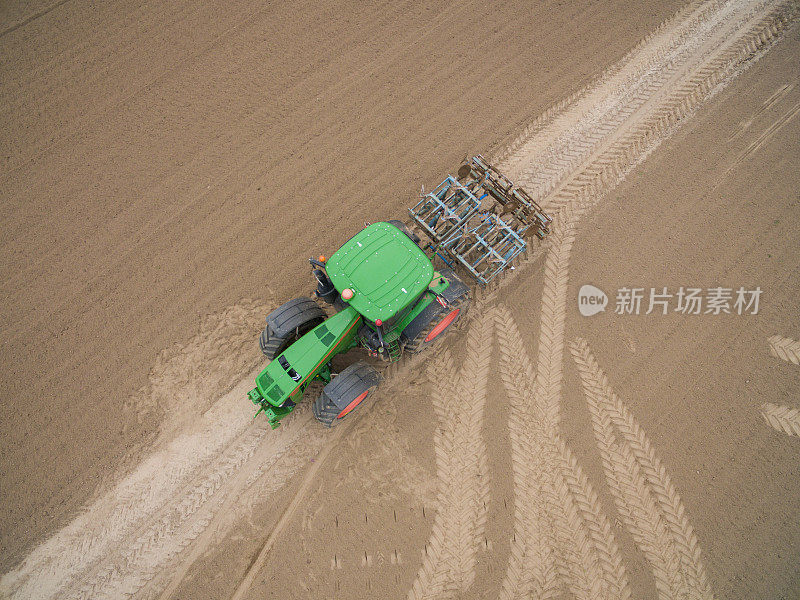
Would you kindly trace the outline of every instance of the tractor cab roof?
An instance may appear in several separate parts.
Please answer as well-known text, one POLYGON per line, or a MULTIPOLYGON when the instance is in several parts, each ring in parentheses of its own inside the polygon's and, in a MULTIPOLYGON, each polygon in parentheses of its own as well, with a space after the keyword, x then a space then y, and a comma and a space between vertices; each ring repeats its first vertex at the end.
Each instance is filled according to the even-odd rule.
POLYGON ((341 294, 347 287, 354 292, 348 303, 369 321, 389 319, 405 308, 427 288, 433 277, 433 267, 429 258, 412 240, 396 227, 388 223, 380 222, 368 226, 355 235, 330 257, 326 264, 326 270, 337 291, 341 294))

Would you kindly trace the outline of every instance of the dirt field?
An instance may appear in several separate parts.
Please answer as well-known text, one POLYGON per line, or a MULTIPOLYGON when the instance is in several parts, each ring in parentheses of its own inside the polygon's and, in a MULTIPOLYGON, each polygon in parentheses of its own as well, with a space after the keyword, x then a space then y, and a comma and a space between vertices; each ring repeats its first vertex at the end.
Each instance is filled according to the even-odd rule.
POLYGON ((604 3, 513 5, 487 13, 481 4, 260 7, 250 3, 143 6, 118 2, 91 8, 71 2, 1 12, 2 67, 4 340, 0 564, 4 591, 15 597, 255 598, 652 597, 790 598, 800 596, 797 391, 800 387, 798 232, 800 174, 798 61, 800 42, 793 9, 770 3, 669 4, 604 3), (555 232, 498 285, 477 295, 470 322, 430 356, 390 369, 376 401, 330 432, 318 428, 304 405, 274 433, 253 422, 244 395, 259 360, 255 340, 265 314, 284 299, 309 292, 304 259, 333 248, 366 221, 400 216, 422 183, 433 184, 472 150, 491 155, 556 215, 555 232), (614 314, 619 287, 762 288, 758 315, 614 314), (578 288, 589 282, 609 295, 607 311, 587 318, 577 313, 578 288))

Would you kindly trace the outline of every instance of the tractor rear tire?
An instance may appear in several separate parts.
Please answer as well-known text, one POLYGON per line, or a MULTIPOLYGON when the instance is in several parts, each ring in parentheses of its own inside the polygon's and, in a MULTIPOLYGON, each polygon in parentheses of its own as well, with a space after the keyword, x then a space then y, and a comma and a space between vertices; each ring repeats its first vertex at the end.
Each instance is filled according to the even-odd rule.
POLYGON ((390 220, 386 222, 393 225, 399 229, 417 245, 419 245, 421 240, 419 236, 414 233, 407 224, 399 220, 390 220))
POLYGON ((450 281, 450 285, 442 294, 448 302, 448 307, 443 307, 434 299, 403 332, 404 338, 411 338, 406 340, 404 346, 404 352, 415 354, 422 352, 430 346, 446 332, 451 330, 456 323, 463 320, 470 307, 471 301, 470 290, 451 269, 446 268, 441 270, 441 275, 450 281), (418 325, 417 319, 422 320, 418 325))
POLYGON ((310 298, 305 297, 292 300, 287 302, 267 316, 267 324, 259 339, 259 345, 263 354, 269 359, 273 360, 287 349, 291 344, 325 320, 326 316, 323 310, 310 298))
POLYGON ((332 426, 351 412, 359 405, 377 388, 379 381, 379 376, 376 370, 364 362, 358 362, 344 369, 325 386, 312 407, 312 411, 316 419, 328 427, 332 426))
POLYGON ((404 351, 413 354, 417 354, 425 350, 430 346, 454 325, 460 320, 464 318, 469 309, 472 299, 468 296, 464 296, 450 303, 447 308, 439 306, 435 316, 415 339, 408 341, 404 347, 404 351))

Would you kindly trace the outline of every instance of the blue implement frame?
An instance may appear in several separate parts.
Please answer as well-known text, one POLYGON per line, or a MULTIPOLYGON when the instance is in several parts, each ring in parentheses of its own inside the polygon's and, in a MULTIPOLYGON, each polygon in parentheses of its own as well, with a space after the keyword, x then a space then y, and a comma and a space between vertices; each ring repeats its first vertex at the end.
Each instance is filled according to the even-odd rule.
POLYGON ((477 155, 459 169, 458 177, 449 176, 432 191, 422 195, 418 203, 409 210, 409 214, 423 232, 433 241, 427 246, 451 268, 457 262, 469 271, 484 286, 506 268, 528 246, 524 236, 532 232, 542 239, 547 235, 552 220, 526 191, 519 188, 487 162, 481 155, 477 155))

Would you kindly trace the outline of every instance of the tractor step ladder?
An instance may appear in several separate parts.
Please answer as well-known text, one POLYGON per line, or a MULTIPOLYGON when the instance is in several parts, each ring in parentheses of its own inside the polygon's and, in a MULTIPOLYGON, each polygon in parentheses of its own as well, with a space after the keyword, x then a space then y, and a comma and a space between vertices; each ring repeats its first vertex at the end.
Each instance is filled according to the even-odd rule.
POLYGON ((408 211, 416 224, 432 241, 427 247, 451 267, 457 262, 467 269, 481 284, 486 284, 510 265, 514 258, 524 251, 527 245, 526 237, 533 233, 541 240, 548 234, 552 220, 530 196, 487 162, 480 154, 458 169, 458 177, 449 176, 431 192, 422 195, 420 201, 408 211))

